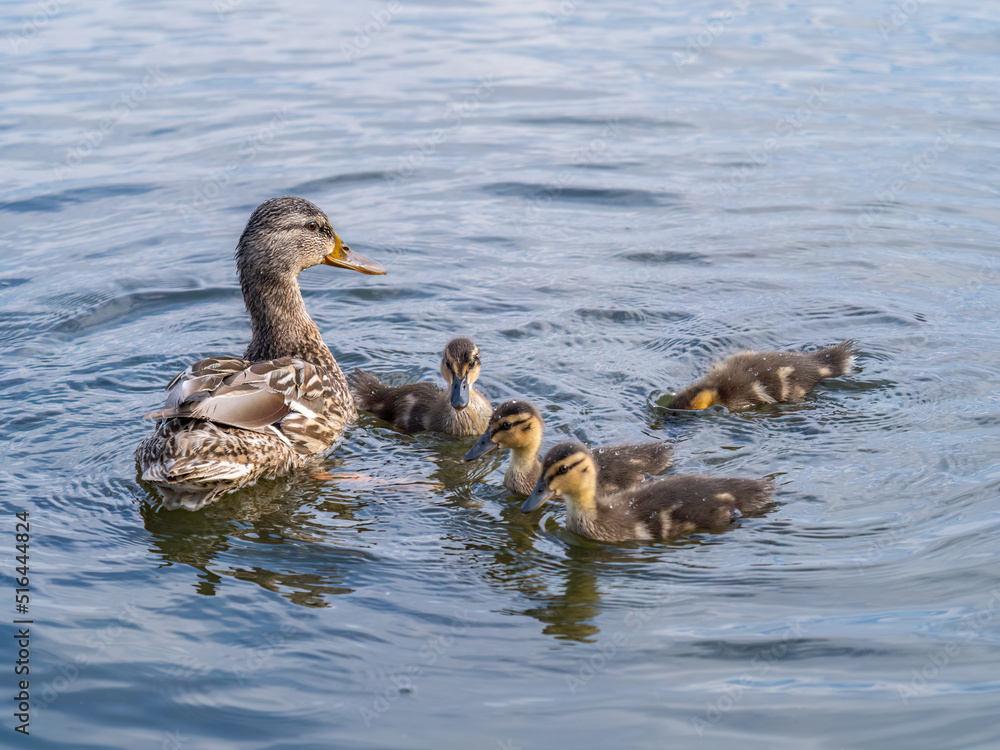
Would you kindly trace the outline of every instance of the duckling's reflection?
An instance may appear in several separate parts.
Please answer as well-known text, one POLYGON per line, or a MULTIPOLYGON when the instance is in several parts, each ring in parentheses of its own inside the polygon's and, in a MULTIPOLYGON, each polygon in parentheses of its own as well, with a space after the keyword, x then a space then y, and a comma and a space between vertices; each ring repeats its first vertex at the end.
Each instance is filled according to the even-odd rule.
POLYGON ((535 618, 545 625, 542 632, 560 639, 588 642, 594 641, 600 632, 594 621, 600 609, 600 596, 596 577, 592 568, 593 551, 580 548, 569 548, 569 560, 564 563, 565 586, 561 593, 551 595, 544 604, 524 610, 525 614, 535 618))
POLYGON ((327 608, 329 597, 353 592, 344 582, 355 565, 368 557, 366 553, 341 547, 332 549, 326 530, 317 519, 315 509, 327 514, 326 524, 331 517, 356 526, 359 522, 354 514, 358 499, 345 494, 341 503, 336 488, 303 472, 282 479, 263 482, 225 497, 198 512, 161 510, 157 508, 157 496, 151 491, 141 501, 140 511, 145 527, 153 536, 151 552, 170 564, 187 565, 200 571, 197 593, 212 597, 225 577, 252 582, 302 606, 327 608), (212 564, 219 556, 231 551, 246 550, 249 544, 269 545, 261 553, 244 555, 254 564, 243 566, 212 564), (271 570, 258 564, 261 560, 280 556, 281 567, 286 569, 290 561, 288 554, 275 555, 276 545, 298 543, 295 558, 296 570, 271 570))
POLYGON ((529 615, 545 625, 543 632, 557 638, 586 642, 596 638, 601 630, 593 623, 600 608, 597 580, 593 571, 593 560, 604 552, 599 548, 572 546, 567 547, 568 560, 553 561, 557 569, 545 564, 539 565, 537 521, 520 511, 522 499, 496 483, 494 473, 506 464, 505 456, 499 452, 472 462, 464 461, 464 455, 473 443, 472 439, 440 438, 430 456, 437 467, 429 477, 441 485, 441 493, 459 507, 476 511, 497 502, 503 523, 491 523, 483 516, 470 528, 469 516, 457 517, 444 534, 451 542, 460 541, 468 552, 485 564, 472 566, 493 586, 503 590, 507 599, 512 588, 536 604, 524 610, 507 610, 510 614, 529 615), (564 575, 565 583, 560 593, 551 593, 553 579, 564 575))
POLYGON ((473 442, 474 438, 459 439, 442 439, 434 446, 436 450, 430 456, 436 467, 429 477, 443 489, 446 496, 465 508, 476 508, 481 505, 475 491, 477 486, 490 481, 486 478, 500 465, 501 456, 495 456, 488 460, 470 463, 464 461, 464 455, 473 442))

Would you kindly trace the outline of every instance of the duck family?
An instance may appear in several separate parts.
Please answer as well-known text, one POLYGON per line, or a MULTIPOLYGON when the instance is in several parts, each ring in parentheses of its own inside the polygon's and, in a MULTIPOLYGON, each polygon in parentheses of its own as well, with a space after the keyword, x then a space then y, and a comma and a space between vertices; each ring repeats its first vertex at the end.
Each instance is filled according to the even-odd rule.
MULTIPOLYGON (((540 459, 544 433, 543 415, 533 403, 515 398, 494 408, 475 388, 483 363, 479 347, 468 337, 455 337, 446 344, 439 365, 445 388, 429 382, 388 385, 372 372, 357 369, 345 377, 307 311, 297 280, 303 270, 323 264, 379 276, 387 270, 344 244, 321 209, 303 198, 287 196, 265 201, 253 211, 238 242, 235 257, 240 284, 251 325, 251 340, 241 357, 217 356, 196 361, 168 382, 165 406, 146 415, 157 424, 134 452, 141 480, 156 488, 166 509, 198 510, 227 493, 299 469, 328 455, 359 411, 368 412, 404 433, 432 431, 458 438, 479 437, 464 456, 470 462, 498 449, 508 449, 511 458, 503 479, 504 488, 525 498, 521 509, 529 514, 551 499, 565 502, 567 530, 598 541, 613 543, 667 539, 697 531, 724 527, 740 516, 765 509, 773 500, 774 486, 767 478, 726 477, 689 474, 658 477, 672 465, 672 447, 663 441, 589 448, 578 441, 559 442, 540 459)), ((668 405, 671 410, 701 410, 720 405, 732 411, 802 400, 821 380, 849 374, 858 351, 854 341, 847 340, 815 352, 743 351, 713 365, 702 379, 679 392, 668 405)))

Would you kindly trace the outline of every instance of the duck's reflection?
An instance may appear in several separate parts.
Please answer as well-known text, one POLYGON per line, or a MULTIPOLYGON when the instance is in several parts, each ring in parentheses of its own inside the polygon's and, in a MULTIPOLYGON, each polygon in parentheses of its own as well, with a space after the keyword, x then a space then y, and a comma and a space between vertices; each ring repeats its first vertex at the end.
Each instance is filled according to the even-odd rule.
POLYGON ((302 606, 327 607, 330 597, 354 591, 347 583, 358 563, 371 556, 363 551, 348 549, 330 540, 330 521, 338 528, 364 526, 357 517, 358 499, 348 480, 342 487, 300 471, 293 476, 273 481, 267 481, 224 497, 198 512, 160 510, 154 492, 140 499, 140 511, 145 527, 152 536, 150 551, 168 564, 182 564, 201 571, 196 589, 201 595, 214 596, 219 585, 226 577, 254 583, 302 606), (295 570, 287 570, 290 556, 287 545, 295 545, 295 570), (270 550, 254 549, 252 555, 242 554, 248 545, 266 545, 270 550), (240 565, 239 561, 252 556, 254 565, 240 565), (273 556, 274 566, 259 565, 273 556), (317 513, 325 514, 321 523, 317 513))

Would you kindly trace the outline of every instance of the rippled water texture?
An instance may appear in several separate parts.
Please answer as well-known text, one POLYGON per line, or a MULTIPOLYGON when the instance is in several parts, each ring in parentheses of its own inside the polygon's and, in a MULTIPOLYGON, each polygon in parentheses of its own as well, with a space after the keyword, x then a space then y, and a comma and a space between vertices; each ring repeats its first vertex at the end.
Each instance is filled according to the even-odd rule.
MULTIPOLYGON (((213 3, 18 3, 2 6, 0 344, 5 575, 12 589, 13 511, 30 512, 32 732, 36 748, 551 748, 556 747, 961 748, 999 745, 1000 580, 998 230, 1000 12, 992 3, 724 3, 500 2, 278 3, 265 0, 217 0, 213 3), (140 416, 162 403, 162 385, 194 358, 242 352, 249 335, 231 254, 252 207, 279 194, 300 194, 326 209, 346 243, 390 269, 383 278, 318 267, 301 275, 308 307, 344 368, 364 366, 394 382, 437 377, 439 351, 452 335, 471 335, 483 350, 483 390, 490 398, 529 397, 545 412, 550 440, 570 434, 595 443, 662 437, 675 443, 678 471, 777 477, 778 504, 763 516, 671 543, 600 545, 566 533, 558 504, 528 517, 503 489, 500 457, 462 464, 469 441, 402 435, 365 416, 325 466, 338 480, 302 473, 240 492, 198 513, 162 511, 136 480, 131 451, 150 427, 140 416), (660 405, 718 357, 745 346, 804 349, 852 337, 861 343, 856 374, 827 382, 802 404, 678 419, 660 405)), ((3 664, 5 696, 14 692, 13 655, 3 664)))

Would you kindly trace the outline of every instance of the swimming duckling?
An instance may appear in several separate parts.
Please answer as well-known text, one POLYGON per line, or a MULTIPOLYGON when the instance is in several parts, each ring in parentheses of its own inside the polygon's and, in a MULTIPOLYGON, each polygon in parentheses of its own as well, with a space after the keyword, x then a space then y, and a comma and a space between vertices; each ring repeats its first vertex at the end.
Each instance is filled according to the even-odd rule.
POLYGON ((481 363, 479 348, 469 338, 455 338, 448 343, 443 353, 440 372, 449 386, 444 390, 433 384, 424 382, 397 386, 387 386, 371 373, 356 369, 348 377, 357 407, 387 421, 392 422, 395 428, 405 432, 428 430, 442 432, 458 437, 479 435, 486 427, 491 411, 490 403, 472 387, 480 375, 481 363))
POLYGON ((812 390, 821 379, 845 375, 852 370, 857 349, 854 341, 846 340, 834 346, 808 353, 773 351, 762 352, 747 350, 736 354, 712 366, 705 378, 677 394, 667 407, 673 409, 698 410, 721 404, 732 411, 760 404, 795 401, 800 399, 812 390))
POLYGON ((567 506, 566 526, 571 532, 600 541, 615 542, 672 538, 697 530, 723 527, 745 512, 758 510, 770 502, 774 487, 767 479, 717 478, 688 474, 649 480, 625 491, 603 496, 597 494, 597 467, 592 454, 582 443, 572 441, 558 444, 549 451, 545 458, 542 475, 535 489, 521 507, 526 512, 534 510, 555 494, 561 494, 567 506))
MULTIPOLYGON (((470 461, 498 448, 508 448, 511 452, 511 461, 504 477, 504 486, 512 492, 525 495, 532 493, 541 474, 542 465, 538 457, 545 425, 540 412, 529 402, 512 400, 499 405, 489 420, 489 424, 477 443, 465 454, 465 460, 470 461)), ((671 448, 661 441, 641 444, 609 446, 596 449, 594 457, 598 470, 598 491, 603 494, 624 490, 646 479, 646 474, 659 474, 672 463, 671 448)))

